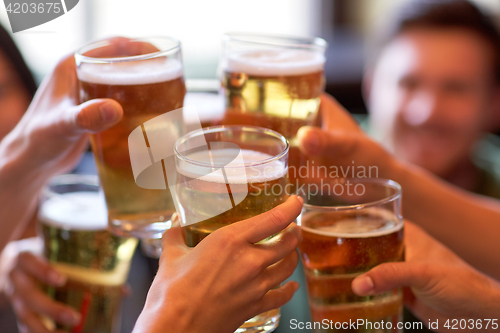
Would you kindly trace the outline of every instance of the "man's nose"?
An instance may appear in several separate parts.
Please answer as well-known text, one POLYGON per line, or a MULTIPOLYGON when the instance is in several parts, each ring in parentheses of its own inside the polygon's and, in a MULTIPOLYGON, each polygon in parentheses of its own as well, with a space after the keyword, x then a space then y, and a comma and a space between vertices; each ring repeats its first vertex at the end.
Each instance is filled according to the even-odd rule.
POLYGON ((435 93, 428 91, 421 90, 423 91, 416 92, 408 103, 404 111, 403 116, 404 120, 411 126, 417 126, 422 125, 427 122, 431 120, 436 113, 438 106, 438 99, 435 93))

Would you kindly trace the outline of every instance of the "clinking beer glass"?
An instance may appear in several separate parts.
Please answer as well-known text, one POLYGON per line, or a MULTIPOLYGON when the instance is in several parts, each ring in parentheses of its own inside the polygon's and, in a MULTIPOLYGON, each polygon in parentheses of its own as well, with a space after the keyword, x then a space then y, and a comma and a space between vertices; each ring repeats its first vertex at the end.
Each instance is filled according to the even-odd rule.
MULTIPOLYGON (((213 231, 227 225, 253 217, 272 209, 285 201, 289 195, 287 171, 288 153, 288 142, 283 136, 276 132, 264 128, 248 126, 217 126, 194 131, 180 138, 175 144, 175 154, 177 173, 177 184, 175 185, 176 201, 181 222, 184 227, 187 246, 195 246, 213 231)), ((256 316, 243 324, 236 332, 271 332, 279 325, 280 309, 275 309, 256 316)))
POLYGON ((290 142, 289 165, 289 178, 295 190, 302 182, 299 167, 308 168, 322 163, 320 158, 308 158, 300 153, 296 137, 298 128, 313 125, 318 115, 320 96, 324 89, 325 83, 324 73, 326 41, 320 38, 313 38, 286 36, 259 35, 240 33, 229 33, 224 35, 219 71, 225 102, 225 111, 223 115, 206 122, 203 126, 224 124, 229 125, 251 125, 269 128, 283 135, 290 142))
MULTIPOLYGON (((135 39, 118 38, 94 43, 81 48, 75 55, 78 78, 80 82, 80 103, 97 98, 111 98, 119 102, 124 111, 122 120, 111 128, 100 133, 91 135, 91 143, 107 205, 110 230, 117 235, 130 236, 146 239, 159 238, 164 231, 170 227, 170 219, 175 209, 170 192, 166 187, 164 178, 163 189, 154 189, 138 186, 129 151, 129 139, 132 132, 137 132, 144 143, 145 158, 136 163, 148 163, 151 153, 151 127, 155 132, 174 133, 179 137, 183 134, 182 121, 158 122, 147 127, 156 117, 182 109, 186 89, 184 84, 180 42, 170 37, 159 37, 155 38, 135 39)), ((163 177, 163 170, 158 170, 163 177)))
POLYGON ((307 188, 315 190, 308 193, 301 193, 304 199, 303 210, 297 221, 303 232, 303 240, 299 246, 306 277, 309 299, 309 304, 313 322, 322 323, 325 319, 329 327, 316 327, 315 333, 342 331, 346 323, 364 323, 352 331, 369 333, 382 332, 401 332, 397 328, 397 323, 402 320, 402 291, 398 289, 379 295, 362 297, 354 294, 351 288, 352 279, 381 263, 404 260, 403 221, 401 214, 401 188, 398 184, 390 180, 371 178, 363 179, 341 179, 311 181, 307 188))
POLYGON ((44 244, 44 255, 54 268, 68 278, 66 284, 61 287, 48 287, 47 292, 55 300, 64 303, 81 313, 81 323, 71 329, 54 323, 55 328, 59 330, 67 329, 75 333, 116 333, 120 331, 121 307, 123 295, 123 288, 128 276, 131 260, 137 244, 137 239, 120 237, 107 232, 107 216, 104 200, 99 193, 98 177, 89 175, 61 175, 53 178, 43 191, 43 200, 40 205, 38 215, 39 230, 44 244))

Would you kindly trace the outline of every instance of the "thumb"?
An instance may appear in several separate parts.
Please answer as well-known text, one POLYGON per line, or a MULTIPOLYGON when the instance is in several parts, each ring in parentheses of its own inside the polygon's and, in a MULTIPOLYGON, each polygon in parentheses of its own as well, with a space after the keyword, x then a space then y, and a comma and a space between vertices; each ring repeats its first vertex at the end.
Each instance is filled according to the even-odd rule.
POLYGON ((94 99, 74 107, 69 116, 69 125, 67 130, 73 133, 96 133, 108 129, 120 121, 123 115, 123 109, 119 103, 111 99, 94 99))
POLYGON ((411 287, 417 290, 422 290, 432 282, 432 275, 423 273, 429 272, 429 267, 423 267, 423 265, 417 265, 404 262, 400 262, 396 263, 386 263, 377 266, 368 272, 357 277, 353 280, 351 286, 354 293, 360 296, 374 295, 386 292, 401 287, 411 287))
POLYGON ((341 157, 346 157, 355 153, 360 150, 366 138, 363 133, 354 133, 335 131, 326 132, 316 127, 308 126, 304 126, 299 129, 297 136, 299 147, 302 153, 311 156, 329 156, 334 155, 341 157))

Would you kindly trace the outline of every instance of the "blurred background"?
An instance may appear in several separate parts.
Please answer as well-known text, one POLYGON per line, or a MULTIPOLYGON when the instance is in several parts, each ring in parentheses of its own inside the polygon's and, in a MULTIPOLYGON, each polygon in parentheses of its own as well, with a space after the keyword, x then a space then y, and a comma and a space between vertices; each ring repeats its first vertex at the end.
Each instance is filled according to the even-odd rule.
MULTIPOLYGON (((373 35, 391 12, 407 0, 254 0, 250 1, 214 0, 210 1, 198 0, 181 1, 161 0, 80 0, 77 6, 66 14, 51 22, 14 34, 14 38, 39 82, 47 74, 60 58, 93 40, 119 35, 134 37, 154 35, 169 35, 181 39, 186 79, 215 79, 222 33, 233 31, 253 32, 323 37, 330 43, 325 71, 327 82, 326 91, 332 94, 352 113, 365 113, 365 108, 361 93, 361 83, 364 60, 368 56, 373 35)), ((491 15, 500 23, 500 0, 475 0, 482 10, 491 15)), ((10 31, 7 15, 3 9, 0 13, 0 23, 10 31)))

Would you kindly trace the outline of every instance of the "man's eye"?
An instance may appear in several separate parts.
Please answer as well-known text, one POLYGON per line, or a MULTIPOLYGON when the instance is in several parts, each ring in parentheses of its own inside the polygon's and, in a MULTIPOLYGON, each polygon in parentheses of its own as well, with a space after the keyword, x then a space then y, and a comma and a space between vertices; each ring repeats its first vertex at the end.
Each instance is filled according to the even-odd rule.
POLYGON ((412 78, 404 78, 399 81, 399 86, 408 90, 413 90, 417 88, 418 86, 418 82, 416 79, 412 78))
POLYGON ((466 84, 461 82, 449 82, 443 85, 443 91, 446 93, 459 94, 464 93, 468 91, 470 87, 466 84))

